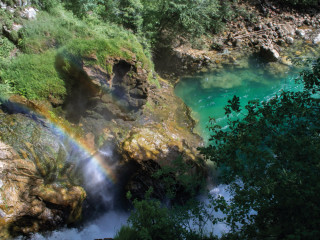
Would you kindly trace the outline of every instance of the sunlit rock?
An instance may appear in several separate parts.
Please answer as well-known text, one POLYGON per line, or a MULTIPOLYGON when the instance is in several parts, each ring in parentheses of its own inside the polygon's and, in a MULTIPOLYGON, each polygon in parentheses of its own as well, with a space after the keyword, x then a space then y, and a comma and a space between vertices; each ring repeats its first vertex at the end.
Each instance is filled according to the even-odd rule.
POLYGON ((54 229, 64 224, 74 222, 80 219, 83 201, 86 196, 85 191, 81 187, 72 185, 66 175, 63 176, 63 167, 70 177, 72 173, 63 163, 64 159, 56 160, 58 149, 59 144, 55 135, 48 132, 48 129, 40 126, 42 124, 20 114, 13 114, 11 115, 2 113, 0 116, 0 216, 0 237, 5 239, 9 236, 24 235, 34 232, 54 229))
POLYGON ((37 14, 37 12, 38 10, 32 7, 28 7, 24 9, 21 13, 21 17, 29 20, 34 19, 36 18, 37 14))
POLYGON ((320 43, 320 33, 319 33, 314 37, 312 42, 314 43, 312 44, 316 44, 320 43))
POLYGON ((274 49, 273 45, 262 45, 260 49, 260 53, 261 57, 266 61, 273 62, 279 61, 278 60, 280 56, 280 55, 276 49, 274 49))

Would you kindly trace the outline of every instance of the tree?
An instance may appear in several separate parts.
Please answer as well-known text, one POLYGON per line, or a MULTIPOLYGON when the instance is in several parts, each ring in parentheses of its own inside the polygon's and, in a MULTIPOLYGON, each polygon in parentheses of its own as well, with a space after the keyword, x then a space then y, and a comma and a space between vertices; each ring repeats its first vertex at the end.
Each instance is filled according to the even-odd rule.
POLYGON ((213 124, 210 128, 212 130, 211 145, 200 150, 207 158, 215 162, 221 171, 221 179, 224 183, 229 184, 229 190, 234 197, 229 203, 222 201, 216 206, 226 213, 226 222, 231 226, 231 231, 226 238, 231 239, 320 239, 320 207, 319 203, 320 181, 320 103, 319 98, 311 93, 319 93, 320 77, 320 59, 318 59, 311 70, 306 70, 301 73, 301 79, 305 87, 305 91, 295 92, 284 92, 266 102, 250 101, 244 111, 240 109, 239 98, 234 97, 225 108, 228 117, 229 130, 223 130, 218 126, 213 124), (241 113, 243 118, 231 118, 231 112, 241 113))
POLYGON ((176 36, 180 34, 186 34, 190 36, 199 36, 213 29, 215 25, 215 20, 219 14, 219 8, 220 6, 219 1, 215 0, 164 0, 160 1, 156 0, 142 0, 144 7, 144 13, 143 17, 144 21, 144 28, 146 32, 153 34, 154 38, 157 39, 165 34, 167 36, 176 36))
POLYGON ((105 11, 101 13, 104 19, 123 25, 126 29, 127 28, 139 33, 148 39, 155 45, 160 39, 164 39, 169 42, 175 37, 180 35, 195 36, 199 36, 214 29, 217 22, 221 22, 220 13, 220 4, 218 0, 135 0, 120 0, 118 1, 104 0, 105 11))

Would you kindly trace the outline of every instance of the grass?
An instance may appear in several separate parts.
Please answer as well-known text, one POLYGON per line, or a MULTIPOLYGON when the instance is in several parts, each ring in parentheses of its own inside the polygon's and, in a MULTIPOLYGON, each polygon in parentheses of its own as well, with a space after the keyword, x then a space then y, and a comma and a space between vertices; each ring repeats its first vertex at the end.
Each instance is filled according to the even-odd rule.
POLYGON ((89 57, 87 56, 93 55, 97 56, 97 62, 100 66, 105 68, 110 74, 112 70, 112 66, 106 65, 106 60, 113 57, 119 57, 129 61, 135 58, 143 65, 141 66, 150 71, 151 65, 151 61, 144 55, 142 47, 132 47, 133 45, 122 39, 107 39, 97 38, 95 39, 74 39, 68 44, 64 47, 59 50, 59 54, 61 55, 70 63, 79 65, 82 58, 89 57))
MULTIPOLYGON (((1 69, 5 69, 5 68, 8 64, 10 60, 9 59, 11 53, 14 49, 15 48, 14 44, 10 42, 7 38, 0 37, 0 77, 1 75, 1 69)), ((4 81, 4 80, 0 78, 0 98, 7 98, 12 92, 12 90, 9 84, 5 82, 4 81)))
POLYGON ((52 50, 39 54, 22 54, 5 64, 6 66, 2 68, 0 75, 3 83, 9 85, 12 89, 13 93, 19 94, 29 99, 44 100, 55 99, 59 101, 64 99, 67 93, 64 81, 60 78, 58 73, 55 68, 55 60, 56 52, 52 50))
MULTIPOLYGON (((15 46, 9 40, 0 38, 0 85, 1 95, 8 93, 14 93, 24 96, 29 99, 42 100, 48 100, 52 102, 62 103, 67 94, 66 85, 55 68, 55 58, 57 53, 63 56, 70 64, 77 60, 79 65, 82 58, 92 54, 96 55, 98 59, 97 63, 111 74, 113 67, 106 65, 106 60, 113 58, 121 58, 129 61, 135 60, 136 64, 151 72, 154 68, 149 51, 143 48, 138 39, 135 35, 119 26, 109 23, 100 21, 97 17, 93 15, 83 19, 79 19, 70 12, 65 10, 61 5, 57 5, 54 10, 49 13, 44 11, 38 12, 37 19, 30 21, 22 20, 23 27, 19 32, 18 46, 22 53, 10 60, 10 53, 15 46)), ((8 21, 11 20, 8 16, 3 15, 8 21)))
POLYGON ((2 60, 9 57, 11 52, 15 49, 15 45, 6 38, 0 37, 0 60, 2 60))
POLYGON ((21 39, 19 43, 20 48, 26 53, 40 53, 51 48, 57 49, 61 47, 66 46, 62 51, 66 50, 70 53, 80 57, 86 54, 95 53, 99 53, 99 60, 105 60, 106 57, 122 57, 130 61, 134 55, 142 64, 144 67, 149 69, 153 68, 149 52, 142 47, 135 35, 119 26, 109 23, 105 23, 93 16, 81 20, 76 17, 70 12, 58 7, 54 14, 50 14, 46 12, 40 12, 35 21, 26 21, 24 24, 25 28, 20 31, 21 39))
POLYGON ((55 14, 50 14, 47 12, 40 12, 37 16, 37 20, 24 22, 24 29, 20 31, 22 37, 19 43, 20 48, 26 53, 39 53, 47 50, 51 48, 57 48, 65 44, 72 39, 76 37, 82 37, 87 31, 87 26, 81 21, 77 19, 70 13, 62 9, 55 14))

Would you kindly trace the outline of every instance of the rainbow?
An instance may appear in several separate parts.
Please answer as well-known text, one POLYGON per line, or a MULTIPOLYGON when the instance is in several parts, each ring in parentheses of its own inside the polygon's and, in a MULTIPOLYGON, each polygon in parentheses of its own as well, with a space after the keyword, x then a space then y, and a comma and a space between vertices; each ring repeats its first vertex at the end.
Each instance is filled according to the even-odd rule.
POLYGON ((25 114, 30 116, 35 119, 39 119, 40 120, 45 119, 45 123, 54 134, 60 137, 60 139, 67 139, 69 144, 71 145, 74 150, 80 153, 87 159, 90 159, 99 169, 110 182, 116 183, 116 177, 108 163, 103 159, 102 154, 100 154, 94 149, 90 148, 82 137, 75 137, 70 127, 63 126, 62 122, 54 118, 50 112, 44 108, 38 107, 36 109, 36 113, 34 109, 34 104, 29 104, 33 107, 28 106, 29 101, 23 101, 28 104, 22 104, 8 100, 4 100, 0 98, 0 106, 2 105, 6 108, 11 112, 25 114))

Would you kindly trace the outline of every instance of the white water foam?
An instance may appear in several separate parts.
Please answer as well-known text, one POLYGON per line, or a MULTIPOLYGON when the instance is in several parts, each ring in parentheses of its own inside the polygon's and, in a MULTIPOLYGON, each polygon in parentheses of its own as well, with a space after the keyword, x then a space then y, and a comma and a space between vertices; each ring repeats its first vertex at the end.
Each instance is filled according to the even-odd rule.
MULTIPOLYGON (((87 225, 81 230, 74 228, 65 228, 61 230, 57 231, 53 231, 53 232, 47 235, 43 235, 38 233, 31 236, 31 240, 90 240, 108 238, 113 238, 119 230, 121 226, 126 224, 129 214, 124 212, 110 211, 101 217, 93 221, 87 225)), ((22 238, 17 238, 17 240, 22 240, 22 238)))

